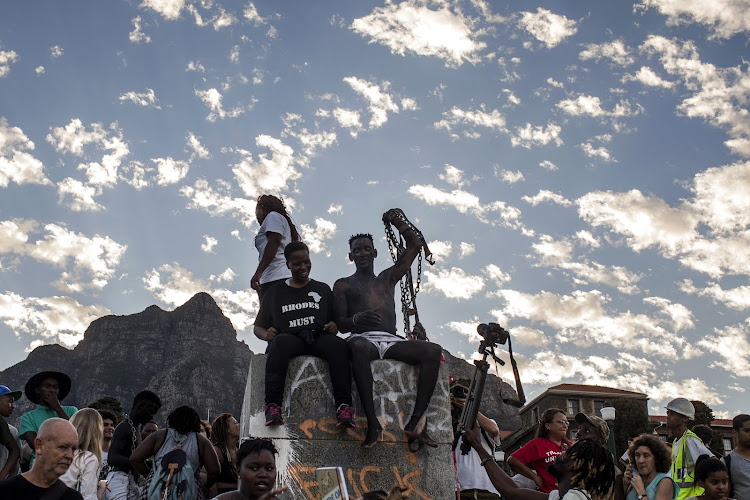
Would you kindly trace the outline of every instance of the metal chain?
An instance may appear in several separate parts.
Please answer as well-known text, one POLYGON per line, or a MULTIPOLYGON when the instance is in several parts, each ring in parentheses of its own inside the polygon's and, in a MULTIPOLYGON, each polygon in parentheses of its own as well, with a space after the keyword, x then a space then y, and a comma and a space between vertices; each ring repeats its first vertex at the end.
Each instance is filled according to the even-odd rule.
MULTIPOLYGON (((420 290, 422 270, 422 263, 423 255, 422 248, 420 248, 417 255, 417 273, 416 286, 413 287, 413 280, 410 268, 399 282, 401 294, 402 311, 404 324, 404 333, 407 338, 416 338, 420 335, 412 333, 410 322, 410 315, 415 315, 415 329, 418 325, 423 333, 424 330, 419 321, 416 303, 416 296, 420 290), (409 293, 413 288, 413 293, 409 293)), ((384 221, 386 237, 388 244, 390 253, 394 262, 405 250, 405 240, 400 232, 397 240, 390 223, 384 221)), ((397 217, 416 233, 425 248, 427 248, 426 242, 423 235, 406 217, 402 210, 398 209, 393 209, 397 217)), ((427 249, 425 257, 429 264, 434 264, 434 259, 430 259, 431 255, 427 249)), ((423 338, 426 340, 426 331, 423 338)))

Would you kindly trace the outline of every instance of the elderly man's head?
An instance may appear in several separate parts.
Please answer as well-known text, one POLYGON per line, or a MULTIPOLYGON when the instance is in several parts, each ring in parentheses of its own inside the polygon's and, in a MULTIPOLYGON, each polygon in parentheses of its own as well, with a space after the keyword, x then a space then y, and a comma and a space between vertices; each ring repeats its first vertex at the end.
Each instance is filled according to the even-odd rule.
POLYGON ((78 437, 76 429, 69 421, 59 418, 50 418, 41 424, 34 443, 37 457, 33 467, 46 475, 62 476, 68 469, 72 461, 78 445, 78 437))

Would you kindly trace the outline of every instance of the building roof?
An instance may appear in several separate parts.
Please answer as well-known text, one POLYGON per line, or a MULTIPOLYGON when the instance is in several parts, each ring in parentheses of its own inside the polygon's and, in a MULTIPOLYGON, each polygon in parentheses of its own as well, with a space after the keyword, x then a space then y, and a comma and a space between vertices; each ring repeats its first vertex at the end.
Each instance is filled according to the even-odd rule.
MULTIPOLYGON (((732 428, 732 419, 714 419, 709 425, 719 427, 727 427, 732 428)), ((666 416, 660 415, 649 415, 648 417, 650 422, 666 423, 666 416)))
POLYGON ((648 397, 645 393, 630 391, 614 388, 594 385, 574 384, 559 384, 549 388, 548 391, 565 392, 602 393, 623 396, 637 396, 648 397))

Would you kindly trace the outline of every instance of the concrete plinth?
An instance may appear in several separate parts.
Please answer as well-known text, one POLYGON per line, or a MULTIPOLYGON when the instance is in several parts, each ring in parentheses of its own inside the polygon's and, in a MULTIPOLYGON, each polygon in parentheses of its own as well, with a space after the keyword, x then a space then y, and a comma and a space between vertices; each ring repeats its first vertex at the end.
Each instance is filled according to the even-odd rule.
MULTIPOLYGON (((410 452, 402 428, 411 415, 416 395, 417 369, 399 361, 379 360, 372 362, 376 411, 384 431, 378 444, 367 451, 360 447, 366 428, 366 420, 358 410, 357 428, 341 431, 336 428, 336 416, 327 362, 311 356, 302 356, 292 360, 286 380, 283 407, 284 426, 266 427, 263 409, 266 355, 254 355, 250 365, 241 420, 241 435, 272 438, 279 451, 277 462, 281 482, 291 487, 285 498, 316 500, 320 498, 314 472, 320 466, 341 466, 344 470, 351 499, 355 499, 366 491, 381 489, 388 491, 396 483, 412 488, 409 498, 444 500, 455 498, 455 477, 451 446, 451 418, 449 406, 449 377, 447 364, 441 364, 440 376, 427 412, 427 432, 440 446, 435 449, 426 447, 416 453, 410 452)), ((357 408, 361 407, 355 384, 352 382, 354 402, 357 408)))

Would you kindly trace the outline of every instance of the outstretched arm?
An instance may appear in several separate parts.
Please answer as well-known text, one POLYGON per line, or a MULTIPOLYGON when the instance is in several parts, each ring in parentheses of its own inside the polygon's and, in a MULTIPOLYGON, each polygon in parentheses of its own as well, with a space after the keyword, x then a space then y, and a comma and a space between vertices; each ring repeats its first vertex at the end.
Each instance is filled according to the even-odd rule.
POLYGON ((398 213, 395 209, 391 209, 383 215, 383 221, 392 224, 404 238, 406 241, 406 248, 403 253, 399 256, 394 264, 390 269, 390 279, 393 286, 397 282, 407 273, 420 251, 422 244, 418 234, 402 219, 398 217, 398 213))

